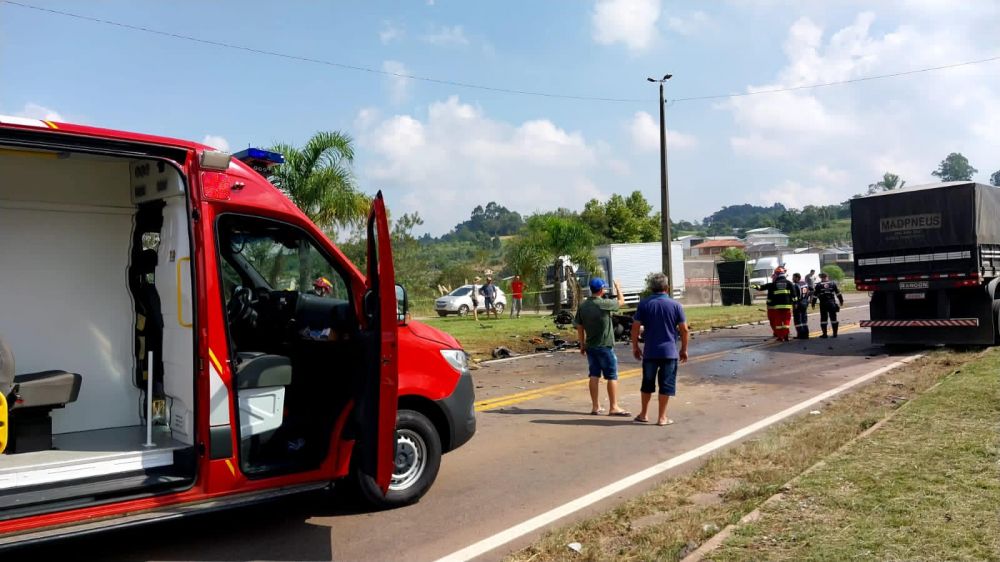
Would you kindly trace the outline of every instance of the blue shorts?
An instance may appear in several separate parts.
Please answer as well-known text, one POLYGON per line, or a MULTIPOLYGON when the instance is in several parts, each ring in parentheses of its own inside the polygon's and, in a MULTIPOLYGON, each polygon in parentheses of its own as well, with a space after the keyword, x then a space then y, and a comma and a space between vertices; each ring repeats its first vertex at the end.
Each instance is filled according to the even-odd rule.
POLYGON ((618 374, 617 367, 618 361, 613 349, 604 347, 587 347, 586 352, 589 368, 589 377, 600 377, 602 373, 605 379, 611 381, 618 379, 618 374))
POLYGON ((658 359, 643 359, 642 364, 642 375, 641 392, 648 394, 653 393, 658 383, 660 395, 675 396, 676 390, 676 378, 678 366, 678 359, 656 358, 658 359))

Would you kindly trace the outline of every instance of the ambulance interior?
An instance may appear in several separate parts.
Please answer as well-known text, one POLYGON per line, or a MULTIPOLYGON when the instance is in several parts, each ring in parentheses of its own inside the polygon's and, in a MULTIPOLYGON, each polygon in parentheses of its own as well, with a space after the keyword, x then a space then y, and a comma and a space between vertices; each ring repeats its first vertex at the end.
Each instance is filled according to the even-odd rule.
POLYGON ((190 485, 195 473, 194 436, 194 317, 187 187, 179 170, 168 161, 0 145, 0 395, 0 450, 0 519, 82 502, 101 501, 140 491, 144 493, 190 485), (151 376, 153 400, 146 403, 151 376))

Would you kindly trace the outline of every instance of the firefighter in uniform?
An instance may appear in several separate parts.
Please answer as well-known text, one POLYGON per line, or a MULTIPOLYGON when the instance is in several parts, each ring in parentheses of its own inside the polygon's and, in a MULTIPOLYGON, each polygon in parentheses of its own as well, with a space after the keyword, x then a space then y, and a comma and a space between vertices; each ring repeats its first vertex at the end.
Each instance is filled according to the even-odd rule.
POLYGON ((775 268, 774 280, 770 283, 757 287, 758 290, 767 290, 767 310, 769 322, 771 326, 773 334, 778 341, 789 341, 793 307, 800 295, 797 285, 786 279, 784 267, 775 268))
POLYGON ((820 282, 815 284, 814 288, 811 295, 811 304, 814 309, 818 301, 820 305, 821 319, 820 323, 822 332, 821 338, 828 338, 827 332, 828 318, 832 329, 832 337, 837 338, 839 324, 837 314, 844 303, 844 298, 835 281, 828 280, 828 276, 824 271, 819 274, 820 282))
POLYGON ((796 332, 796 339, 809 339, 808 317, 809 295, 809 287, 799 273, 795 273, 791 281, 798 287, 799 291, 798 299, 793 304, 793 316, 796 332))

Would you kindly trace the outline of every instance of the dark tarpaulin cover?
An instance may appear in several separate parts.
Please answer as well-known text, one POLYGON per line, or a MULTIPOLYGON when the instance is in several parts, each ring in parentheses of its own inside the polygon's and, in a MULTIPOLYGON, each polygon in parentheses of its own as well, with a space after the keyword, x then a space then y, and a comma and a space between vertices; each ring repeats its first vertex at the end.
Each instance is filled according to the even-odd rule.
POLYGON ((853 245, 856 256, 902 250, 919 251, 948 247, 971 246, 978 244, 1000 244, 1000 188, 970 182, 904 189, 899 191, 851 200, 853 245))
POLYGON ((979 244, 1000 244, 1000 187, 996 187, 982 184, 976 184, 976 212, 977 236, 979 244))

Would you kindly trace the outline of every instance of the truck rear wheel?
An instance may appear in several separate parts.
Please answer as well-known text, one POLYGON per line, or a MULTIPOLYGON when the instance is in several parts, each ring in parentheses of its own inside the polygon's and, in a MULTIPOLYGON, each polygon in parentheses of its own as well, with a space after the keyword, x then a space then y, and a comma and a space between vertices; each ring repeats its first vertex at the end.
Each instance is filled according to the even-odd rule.
POLYGON ((398 413, 396 436, 396 450, 394 471, 388 492, 384 495, 372 478, 355 469, 351 477, 361 499, 370 506, 379 509, 387 509, 405 506, 416 502, 428 491, 435 480, 440 467, 442 452, 441 440, 432 422, 418 411, 402 409, 398 413))
POLYGON ((993 345, 1000 345, 1000 300, 995 300, 993 303, 992 308, 994 324, 994 334, 993 345))

